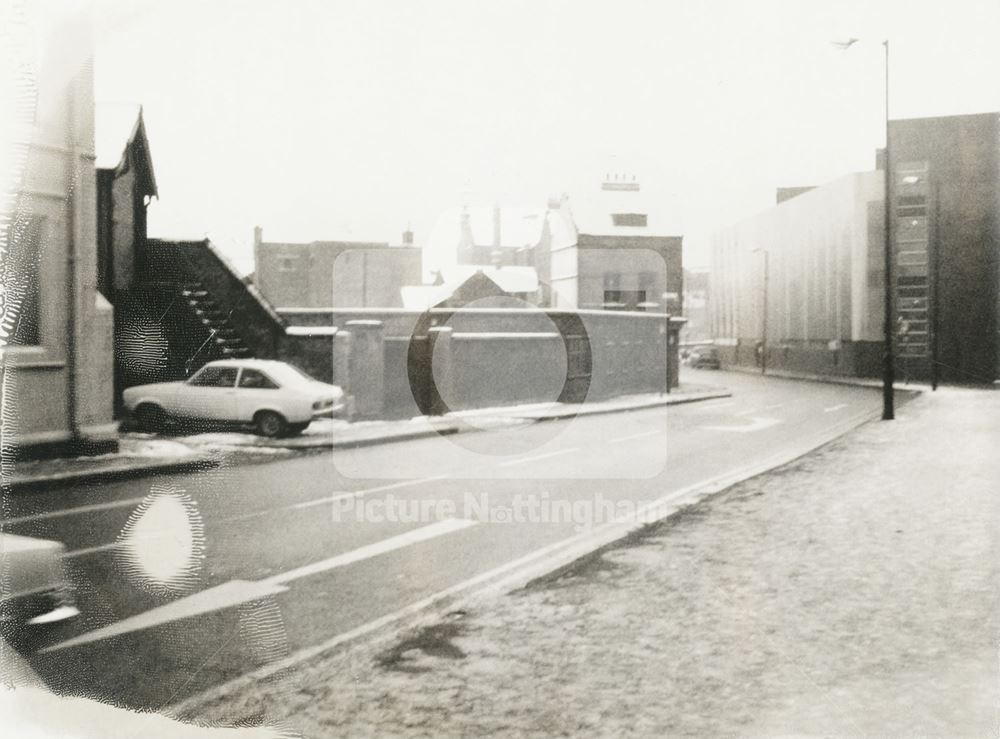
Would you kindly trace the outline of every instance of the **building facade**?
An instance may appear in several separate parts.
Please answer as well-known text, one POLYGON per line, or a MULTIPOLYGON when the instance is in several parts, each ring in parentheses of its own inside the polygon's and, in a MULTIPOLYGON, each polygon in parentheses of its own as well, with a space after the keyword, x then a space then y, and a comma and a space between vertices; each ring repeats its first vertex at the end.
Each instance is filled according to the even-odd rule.
POLYGON ((633 176, 609 174, 596 193, 573 202, 562 201, 554 216, 569 224, 563 229, 570 237, 553 241, 549 261, 554 307, 652 312, 681 315, 683 311, 683 282, 682 237, 663 234, 643 199, 640 183, 633 176))
POLYGON ((158 352, 154 334, 137 332, 137 327, 150 322, 150 297, 138 287, 143 281, 148 251, 147 210, 151 198, 158 196, 150 148, 141 109, 139 105, 103 104, 96 107, 95 126, 97 193, 97 289, 114 306, 114 400, 116 417, 123 414, 122 393, 126 387, 158 377, 155 373, 148 376, 144 370, 158 352))
POLYGON ((3 214, 2 329, 0 400, 2 407, 2 443, 5 451, 21 456, 107 451, 116 448, 116 426, 112 421, 113 308, 97 289, 97 216, 94 159, 94 126, 93 79, 87 17, 66 14, 48 38, 47 57, 34 66, 37 95, 20 112, 17 142, 25 153, 15 176, 12 210, 3 214))
MULTIPOLYGON (((797 372, 878 377, 881 372, 884 343, 885 171, 878 170, 850 175, 819 187, 784 191, 775 207, 713 235, 710 324, 724 363, 797 372)), ((890 207, 892 327, 897 374, 903 378, 984 383, 1000 378, 1000 167, 1000 114, 985 114, 891 121, 890 126, 890 207)))
POLYGON ((306 243, 264 242, 261 228, 257 227, 254 238, 255 284, 265 298, 277 307, 329 308, 334 307, 402 307, 401 287, 421 284, 422 262, 421 250, 410 243, 399 246, 391 246, 385 243, 318 241, 306 243))
POLYGON ((891 206, 893 218, 894 270, 893 288, 898 358, 903 371, 926 378, 936 367, 939 378, 952 382, 989 382, 1000 378, 1000 164, 1000 112, 893 121, 890 128, 891 206))
POLYGON ((712 264, 709 280, 711 331, 724 363, 814 373, 876 376, 879 367, 883 288, 883 177, 878 171, 852 174, 782 201, 779 205, 712 235, 712 264))

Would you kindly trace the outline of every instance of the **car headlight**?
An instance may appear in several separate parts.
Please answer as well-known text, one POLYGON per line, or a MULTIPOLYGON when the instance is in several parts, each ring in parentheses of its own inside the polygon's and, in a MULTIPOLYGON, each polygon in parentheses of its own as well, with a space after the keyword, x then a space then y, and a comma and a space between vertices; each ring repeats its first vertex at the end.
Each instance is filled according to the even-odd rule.
POLYGON ((315 410, 319 410, 321 409, 323 404, 322 401, 315 401, 312 405, 312 409, 315 410))

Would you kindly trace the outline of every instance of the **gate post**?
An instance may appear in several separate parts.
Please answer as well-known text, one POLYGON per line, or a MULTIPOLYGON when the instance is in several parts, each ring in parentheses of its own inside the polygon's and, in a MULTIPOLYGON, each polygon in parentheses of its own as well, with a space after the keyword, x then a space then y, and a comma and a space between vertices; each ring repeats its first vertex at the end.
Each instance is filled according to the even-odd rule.
POLYGON ((453 401, 454 375, 452 344, 452 327, 439 326, 428 329, 428 357, 427 368, 430 391, 430 403, 433 415, 444 415, 451 410, 446 402, 450 397, 453 401))
POLYGON ((353 339, 351 332, 346 330, 338 330, 333 337, 332 354, 333 383, 339 385, 345 393, 345 416, 352 421, 355 415, 353 393, 353 384, 350 369, 350 361, 353 339))
POLYGON ((360 417, 376 417, 382 412, 384 401, 384 361, 383 322, 376 320, 351 320, 344 325, 352 336, 351 349, 349 353, 349 374, 355 414, 360 417))

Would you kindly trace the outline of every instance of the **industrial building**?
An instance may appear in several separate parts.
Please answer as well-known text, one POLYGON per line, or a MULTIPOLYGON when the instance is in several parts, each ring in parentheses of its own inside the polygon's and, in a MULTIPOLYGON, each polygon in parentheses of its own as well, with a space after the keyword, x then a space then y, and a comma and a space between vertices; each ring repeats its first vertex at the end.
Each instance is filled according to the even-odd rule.
MULTIPOLYGON (((874 171, 851 174, 816 188, 780 189, 775 207, 713 234, 710 319, 712 331, 724 364, 788 372, 879 377, 884 354, 885 238, 885 186, 884 155, 874 171)), ((990 383, 1000 375, 1000 342, 998 336, 1000 261, 1000 114, 985 114, 891 121, 890 126, 890 207, 892 326, 897 373, 904 379, 939 379, 950 382, 990 383)))

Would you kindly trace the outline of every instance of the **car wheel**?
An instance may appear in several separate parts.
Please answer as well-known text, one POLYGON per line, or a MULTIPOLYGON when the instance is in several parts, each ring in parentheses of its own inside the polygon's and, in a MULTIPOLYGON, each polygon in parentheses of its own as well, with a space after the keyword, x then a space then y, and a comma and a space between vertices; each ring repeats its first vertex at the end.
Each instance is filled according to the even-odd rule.
POLYGON ((287 424, 284 418, 278 413, 271 411, 262 411, 255 415, 255 426, 258 434, 270 438, 276 438, 281 436, 286 432, 287 424))
POLYGON ((166 424, 167 417, 165 411, 160 407, 154 404, 147 403, 139 406, 135 412, 135 418, 136 424, 140 430, 147 432, 156 432, 162 430, 166 424))

